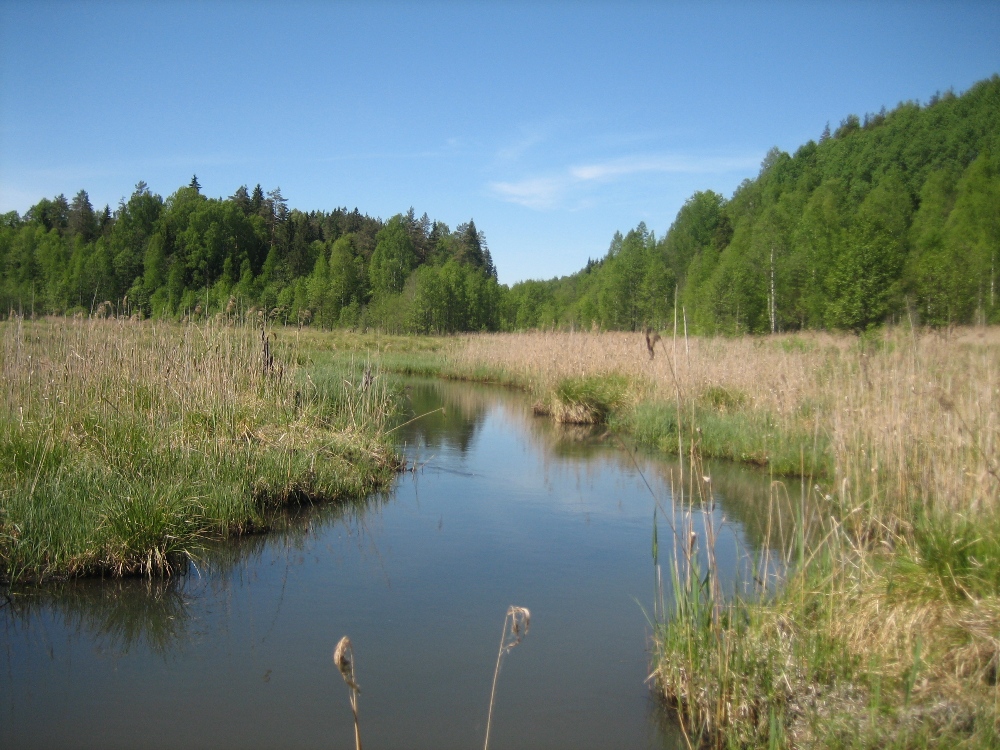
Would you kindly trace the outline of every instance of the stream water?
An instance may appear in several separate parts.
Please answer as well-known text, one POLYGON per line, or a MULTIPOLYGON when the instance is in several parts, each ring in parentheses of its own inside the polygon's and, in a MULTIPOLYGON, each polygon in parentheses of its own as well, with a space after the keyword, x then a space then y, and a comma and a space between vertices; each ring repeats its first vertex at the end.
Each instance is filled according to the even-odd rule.
MULTIPOLYGON (((347 689, 331 662, 332 647, 346 633, 354 645, 362 739, 368 749, 481 747, 504 616, 509 604, 531 609, 531 632, 502 662, 490 736, 490 748, 670 748, 684 746, 681 736, 650 688, 651 624, 656 582, 652 556, 653 508, 659 503, 659 549, 664 563, 670 556, 671 475, 677 479, 677 464, 630 452, 601 430, 567 429, 533 416, 522 394, 471 384, 413 381, 406 388, 414 415, 427 414, 397 431, 413 470, 400 476, 390 494, 345 507, 316 506, 290 514, 281 530, 212 548, 184 575, 170 580, 78 581, 0 606, 0 748, 353 748, 354 736, 347 689)), ((760 473, 722 464, 710 467, 720 533, 716 553, 726 578, 732 583, 739 560, 763 546, 769 481, 760 473)))

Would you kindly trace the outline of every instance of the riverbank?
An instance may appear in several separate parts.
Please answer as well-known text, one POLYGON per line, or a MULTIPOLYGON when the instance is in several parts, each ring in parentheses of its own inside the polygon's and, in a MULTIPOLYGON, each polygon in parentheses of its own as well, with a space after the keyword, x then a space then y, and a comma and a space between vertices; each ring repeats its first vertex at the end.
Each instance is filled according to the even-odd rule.
POLYGON ((531 390, 538 400, 536 411, 564 421, 601 421, 690 461, 687 475, 709 480, 675 488, 675 500, 686 499, 692 530, 711 503, 709 457, 725 457, 767 466, 774 475, 800 476, 775 484, 774 498, 822 510, 813 521, 800 516, 797 545, 784 553, 781 581, 758 580, 758 592, 724 602, 713 571, 710 537, 679 545, 666 573, 676 594, 657 630, 654 673, 660 693, 677 708, 692 745, 763 747, 996 747, 998 740, 1000 629, 1000 332, 996 328, 935 332, 894 331, 863 337, 812 334, 732 339, 667 338, 648 345, 642 334, 548 333, 466 336, 452 342, 437 366, 425 355, 410 355, 411 367, 442 375, 511 384, 531 390))
POLYGON ((54 320, 0 323, 4 405, 0 422, 0 561, 11 580, 40 580, 86 574, 163 574, 185 564, 204 540, 268 528, 271 512, 286 503, 360 496, 386 485, 398 461, 386 438, 393 396, 369 358, 391 371, 506 384, 530 391, 537 412, 565 422, 597 422, 684 459, 685 469, 671 495, 683 511, 662 580, 670 591, 658 608, 653 673, 658 692, 676 708, 691 744, 724 747, 996 747, 1000 699, 1000 330, 976 329, 922 333, 899 330, 863 337, 811 334, 735 339, 672 338, 648 343, 640 333, 548 333, 422 338, 281 329, 268 333, 223 325, 181 326, 114 320, 54 320), (711 460, 717 456, 765 466, 774 475, 771 500, 800 509, 790 548, 755 570, 743 598, 724 598, 713 556, 711 460))
POLYGON ((292 329, 264 330, 217 323, 181 326, 148 321, 49 319, 31 322, 16 318, 0 323, 0 482, 0 577, 19 582, 88 575, 166 575, 188 564, 205 540, 267 529, 274 511, 287 504, 363 497, 387 485, 400 461, 385 434, 395 405, 384 379, 360 357, 309 368, 313 353, 292 329))

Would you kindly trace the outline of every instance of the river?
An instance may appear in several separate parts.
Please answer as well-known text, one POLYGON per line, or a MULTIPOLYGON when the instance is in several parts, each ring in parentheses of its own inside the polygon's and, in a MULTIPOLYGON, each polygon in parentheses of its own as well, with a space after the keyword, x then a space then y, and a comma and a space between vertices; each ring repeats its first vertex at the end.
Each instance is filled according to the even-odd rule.
MULTIPOLYGON (((0 748, 350 748, 355 746, 347 689, 330 659, 339 637, 349 634, 354 646, 362 740, 368 749, 482 747, 493 676, 505 613, 510 604, 531 609, 531 632, 502 659, 489 742, 491 748, 682 748, 680 733, 650 688, 651 624, 656 582, 652 553, 653 519, 657 505, 660 557, 665 569, 670 556, 671 480, 678 480, 678 464, 626 449, 618 438, 599 429, 564 428, 531 415, 530 403, 518 392, 470 384, 413 380, 406 387, 414 420, 396 430, 411 470, 399 476, 390 494, 346 506, 315 506, 289 513, 280 530, 214 546, 174 580, 75 581, 0 605, 0 748)), ((738 562, 764 545, 769 478, 757 472, 721 463, 710 467, 719 535, 717 554, 727 585, 734 585, 738 562)))

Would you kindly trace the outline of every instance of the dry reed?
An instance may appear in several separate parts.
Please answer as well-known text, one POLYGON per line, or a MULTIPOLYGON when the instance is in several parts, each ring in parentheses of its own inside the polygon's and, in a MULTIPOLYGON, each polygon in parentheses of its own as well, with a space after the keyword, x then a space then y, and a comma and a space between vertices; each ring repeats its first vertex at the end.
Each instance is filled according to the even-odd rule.
POLYGON ((353 649, 349 636, 343 636, 337 644, 333 652, 333 661, 349 690, 349 701, 351 706, 354 723, 356 750, 362 750, 359 721, 358 706, 358 696, 361 690, 356 682, 353 649))
POLYGON ((500 642, 491 692, 484 744, 484 750, 488 750, 488 746, 496 688, 502 657, 519 644, 527 634, 530 627, 530 611, 526 608, 512 605, 506 612, 500 642))

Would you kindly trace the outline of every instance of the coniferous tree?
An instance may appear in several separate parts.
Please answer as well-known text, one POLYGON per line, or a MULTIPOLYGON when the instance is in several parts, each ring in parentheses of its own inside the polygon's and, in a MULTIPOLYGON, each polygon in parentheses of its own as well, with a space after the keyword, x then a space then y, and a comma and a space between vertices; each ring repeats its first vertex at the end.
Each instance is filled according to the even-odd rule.
POLYGON ((69 207, 68 218, 68 228, 70 233, 78 237, 84 242, 90 242, 96 236, 98 229, 97 219, 86 190, 80 190, 74 198, 69 207))

